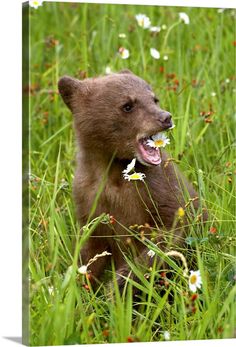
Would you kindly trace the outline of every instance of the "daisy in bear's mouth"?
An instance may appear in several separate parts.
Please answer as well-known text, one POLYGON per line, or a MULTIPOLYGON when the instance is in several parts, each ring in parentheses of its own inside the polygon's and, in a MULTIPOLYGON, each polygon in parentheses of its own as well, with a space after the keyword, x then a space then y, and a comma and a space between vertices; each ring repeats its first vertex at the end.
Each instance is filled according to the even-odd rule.
POLYGON ((151 147, 156 149, 160 147, 164 147, 168 144, 170 144, 170 139, 166 137, 167 136, 163 133, 158 133, 148 138, 147 143, 147 145, 151 147))
POLYGON ((160 147, 164 147, 170 143, 170 139, 166 137, 166 135, 162 132, 161 132, 148 137, 144 137, 138 140, 138 146, 141 157, 140 160, 147 164, 158 165, 161 163, 161 158, 160 147))

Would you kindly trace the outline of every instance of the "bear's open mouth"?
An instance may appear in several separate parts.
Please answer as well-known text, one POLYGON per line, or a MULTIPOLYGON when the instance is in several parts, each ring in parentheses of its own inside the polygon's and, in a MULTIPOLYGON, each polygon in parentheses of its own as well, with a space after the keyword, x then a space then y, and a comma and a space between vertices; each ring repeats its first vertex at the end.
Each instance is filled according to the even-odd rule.
POLYGON ((158 147, 154 148, 150 146, 147 142, 149 141, 147 140, 152 140, 152 136, 147 137, 143 137, 138 140, 138 145, 139 153, 141 157, 140 160, 147 164, 155 165, 159 165, 160 164, 162 160, 161 157, 161 153, 159 148, 158 147))

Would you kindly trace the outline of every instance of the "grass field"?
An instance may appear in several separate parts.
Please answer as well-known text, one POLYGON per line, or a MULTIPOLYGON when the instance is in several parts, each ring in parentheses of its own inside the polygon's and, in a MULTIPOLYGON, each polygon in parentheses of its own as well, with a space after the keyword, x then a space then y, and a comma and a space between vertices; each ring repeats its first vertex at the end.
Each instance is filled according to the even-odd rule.
MULTIPOLYGON (((235 254, 235 146, 235 44, 235 11, 227 10, 220 12, 216 9, 116 5, 45 3, 37 9, 30 8, 30 212, 29 239, 30 261, 30 345, 55 345, 60 344, 147 341, 229 338, 235 336, 235 285, 236 277, 235 254), (115 295, 109 298, 107 288, 103 285, 98 292, 93 292, 87 277, 78 273, 77 262, 80 249, 84 241, 79 235, 79 226, 75 218, 72 194, 72 185, 75 163, 75 145, 71 114, 62 101, 57 91, 57 81, 65 74, 81 78, 104 74, 107 66, 113 71, 128 68, 151 84, 161 100, 161 107, 171 112, 176 126, 173 131, 168 151, 197 190, 209 211, 209 220, 200 232, 197 221, 192 222, 184 249, 177 249, 188 258, 189 270, 200 270, 203 283, 197 297, 193 297, 181 267, 169 258, 170 270, 174 274, 163 291, 155 262, 148 281, 143 277, 140 285, 143 293, 138 298, 131 296, 131 286, 127 287, 126 295, 121 298, 114 283, 115 295), (150 18, 152 25, 161 27, 160 33, 152 33, 147 29, 138 26, 134 16, 142 12, 150 18), (189 26, 179 20, 179 12, 186 12, 191 20, 189 26), (128 59, 122 59, 118 53, 120 47, 128 48, 130 55, 128 59), (150 54, 150 48, 156 48, 160 53, 160 59, 154 59, 150 54), (125 38, 119 37, 121 33, 127 34, 125 38)), ((98 223, 105 222, 106 215, 88 225, 88 234, 98 223)), ((140 269, 132 265, 138 276, 140 269)))

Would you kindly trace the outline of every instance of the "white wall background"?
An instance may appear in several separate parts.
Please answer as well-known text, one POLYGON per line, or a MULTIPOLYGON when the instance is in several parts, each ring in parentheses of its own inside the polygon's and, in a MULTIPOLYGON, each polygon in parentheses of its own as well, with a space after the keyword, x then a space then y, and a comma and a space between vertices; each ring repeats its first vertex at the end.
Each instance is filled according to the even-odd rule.
MULTIPOLYGON (((1 103, 0 112, 0 231, 1 235, 0 250, 1 261, 0 280, 0 346, 4 347, 17 345, 21 336, 21 116, 21 8, 22 0, 6 0, 1 2, 0 17, 0 99, 1 103)), ((232 0, 210 0, 206 1, 202 0, 158 0, 154 1, 148 0, 144 0, 146 4, 194 6, 201 7, 235 7, 235 2, 232 0)), ((195 346, 220 347, 224 344, 229 346, 236 342, 232 340, 210 340, 212 341, 180 342, 166 342, 158 343, 158 346, 195 346)), ((125 3, 140 4, 145 3, 141 0, 131 1, 126 0, 120 1, 115 1, 100 0, 101 3, 125 3)), ((132 345, 141 346, 145 344, 140 343, 132 345)), ((97 2, 91 0, 86 2, 97 2)), ((70 1, 64 0, 65 3, 70 1)))

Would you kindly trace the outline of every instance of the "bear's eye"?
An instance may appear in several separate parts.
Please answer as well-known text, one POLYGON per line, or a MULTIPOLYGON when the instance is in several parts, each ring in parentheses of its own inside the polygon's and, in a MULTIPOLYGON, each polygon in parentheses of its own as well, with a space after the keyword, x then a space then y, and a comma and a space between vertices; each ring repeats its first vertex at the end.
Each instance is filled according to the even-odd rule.
POLYGON ((124 104, 122 108, 124 112, 131 112, 134 106, 135 105, 131 102, 127 102, 129 103, 124 104))
POLYGON ((159 103, 159 99, 156 97, 154 97, 154 101, 156 104, 159 103))

